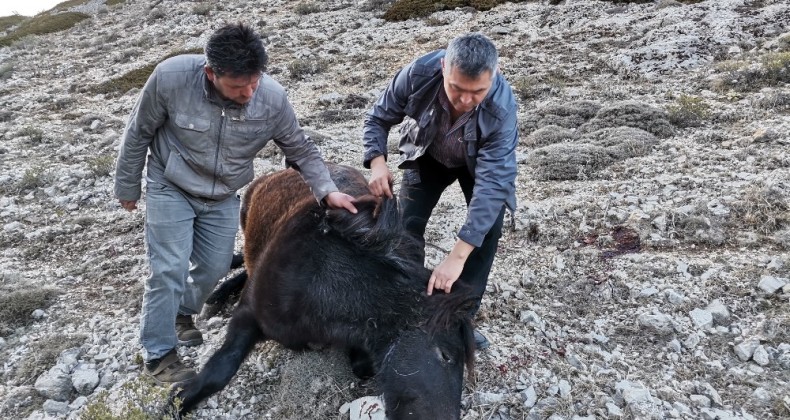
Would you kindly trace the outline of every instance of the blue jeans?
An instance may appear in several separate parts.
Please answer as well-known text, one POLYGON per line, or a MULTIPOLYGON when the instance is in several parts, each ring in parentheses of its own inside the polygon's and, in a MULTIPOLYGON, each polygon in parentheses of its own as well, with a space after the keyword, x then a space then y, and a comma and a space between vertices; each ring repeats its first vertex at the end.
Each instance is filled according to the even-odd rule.
POLYGON ((163 356, 177 345, 175 321, 177 314, 192 315, 200 313, 202 306, 218 282, 229 270, 239 223, 239 198, 235 195, 223 201, 208 203, 161 183, 149 182, 146 189, 146 211, 145 234, 150 270, 150 275, 146 280, 142 306, 140 334, 144 360, 149 361, 163 356))
MULTIPOLYGON (((418 173, 419 180, 415 179, 414 174, 404 174, 399 194, 406 229, 417 237, 421 241, 424 260, 424 235, 428 220, 445 189, 457 180, 461 188, 468 206, 472 198, 474 184, 474 180, 467 167, 453 168, 447 168, 427 154, 417 159, 418 169, 409 169, 418 173)), ((458 281, 469 285, 478 297, 477 302, 472 311, 473 316, 480 307, 480 302, 485 291, 490 272, 496 253, 501 234, 506 208, 504 204, 494 224, 485 236, 481 246, 474 249, 468 257, 458 281)))

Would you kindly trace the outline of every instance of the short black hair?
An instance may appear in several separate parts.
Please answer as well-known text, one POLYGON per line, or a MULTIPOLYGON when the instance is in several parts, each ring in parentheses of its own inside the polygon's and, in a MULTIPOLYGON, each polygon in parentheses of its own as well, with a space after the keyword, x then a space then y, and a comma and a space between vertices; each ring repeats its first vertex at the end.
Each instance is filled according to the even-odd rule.
POLYGON ((211 35, 205 47, 205 53, 208 66, 219 76, 227 75, 234 77, 255 75, 265 71, 268 59, 266 51, 260 36, 251 28, 241 23, 225 25, 211 35))

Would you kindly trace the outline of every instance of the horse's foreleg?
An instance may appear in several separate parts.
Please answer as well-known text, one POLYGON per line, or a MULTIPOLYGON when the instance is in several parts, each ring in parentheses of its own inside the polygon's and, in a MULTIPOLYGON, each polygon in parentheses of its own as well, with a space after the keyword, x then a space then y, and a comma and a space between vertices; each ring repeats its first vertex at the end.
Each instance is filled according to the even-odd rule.
POLYGON ((265 338, 257 324, 251 311, 246 307, 240 307, 235 312, 228 327, 224 343, 219 350, 212 355, 196 377, 190 380, 174 384, 171 396, 170 406, 174 407, 176 398, 180 400, 180 414, 182 415, 192 410, 203 400, 224 388, 230 381, 246 357, 258 342, 265 338))

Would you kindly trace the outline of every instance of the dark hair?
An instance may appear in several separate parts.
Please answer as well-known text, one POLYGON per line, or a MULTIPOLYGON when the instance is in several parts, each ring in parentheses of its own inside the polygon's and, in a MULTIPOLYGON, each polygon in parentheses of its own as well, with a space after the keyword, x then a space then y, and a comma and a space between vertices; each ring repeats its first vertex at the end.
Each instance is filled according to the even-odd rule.
POLYGON ((453 67, 459 70, 465 75, 471 77, 477 77, 486 71, 490 71, 493 77, 497 68, 498 55, 496 48, 492 41, 485 36, 479 33, 470 33, 458 37, 454 39, 449 43, 445 56, 445 62, 448 67, 453 67))
POLYGON ((219 76, 229 75, 233 77, 254 75, 265 71, 268 58, 264 45, 259 35, 251 28, 241 23, 224 26, 212 34, 204 48, 208 66, 219 76))

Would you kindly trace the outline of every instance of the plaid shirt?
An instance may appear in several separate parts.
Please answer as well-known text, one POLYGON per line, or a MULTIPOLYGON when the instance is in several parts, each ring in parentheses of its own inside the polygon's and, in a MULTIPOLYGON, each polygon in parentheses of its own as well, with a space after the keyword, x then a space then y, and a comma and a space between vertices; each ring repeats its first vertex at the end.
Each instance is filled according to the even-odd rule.
POLYGON ((477 107, 463 114, 454 122, 452 122, 451 111, 451 105, 444 89, 439 89, 437 97, 441 109, 438 116, 438 128, 435 140, 428 147, 427 152, 438 162, 448 168, 457 168, 467 166, 465 155, 466 151, 466 146, 463 141, 463 132, 462 128, 465 124, 477 111, 477 107))

